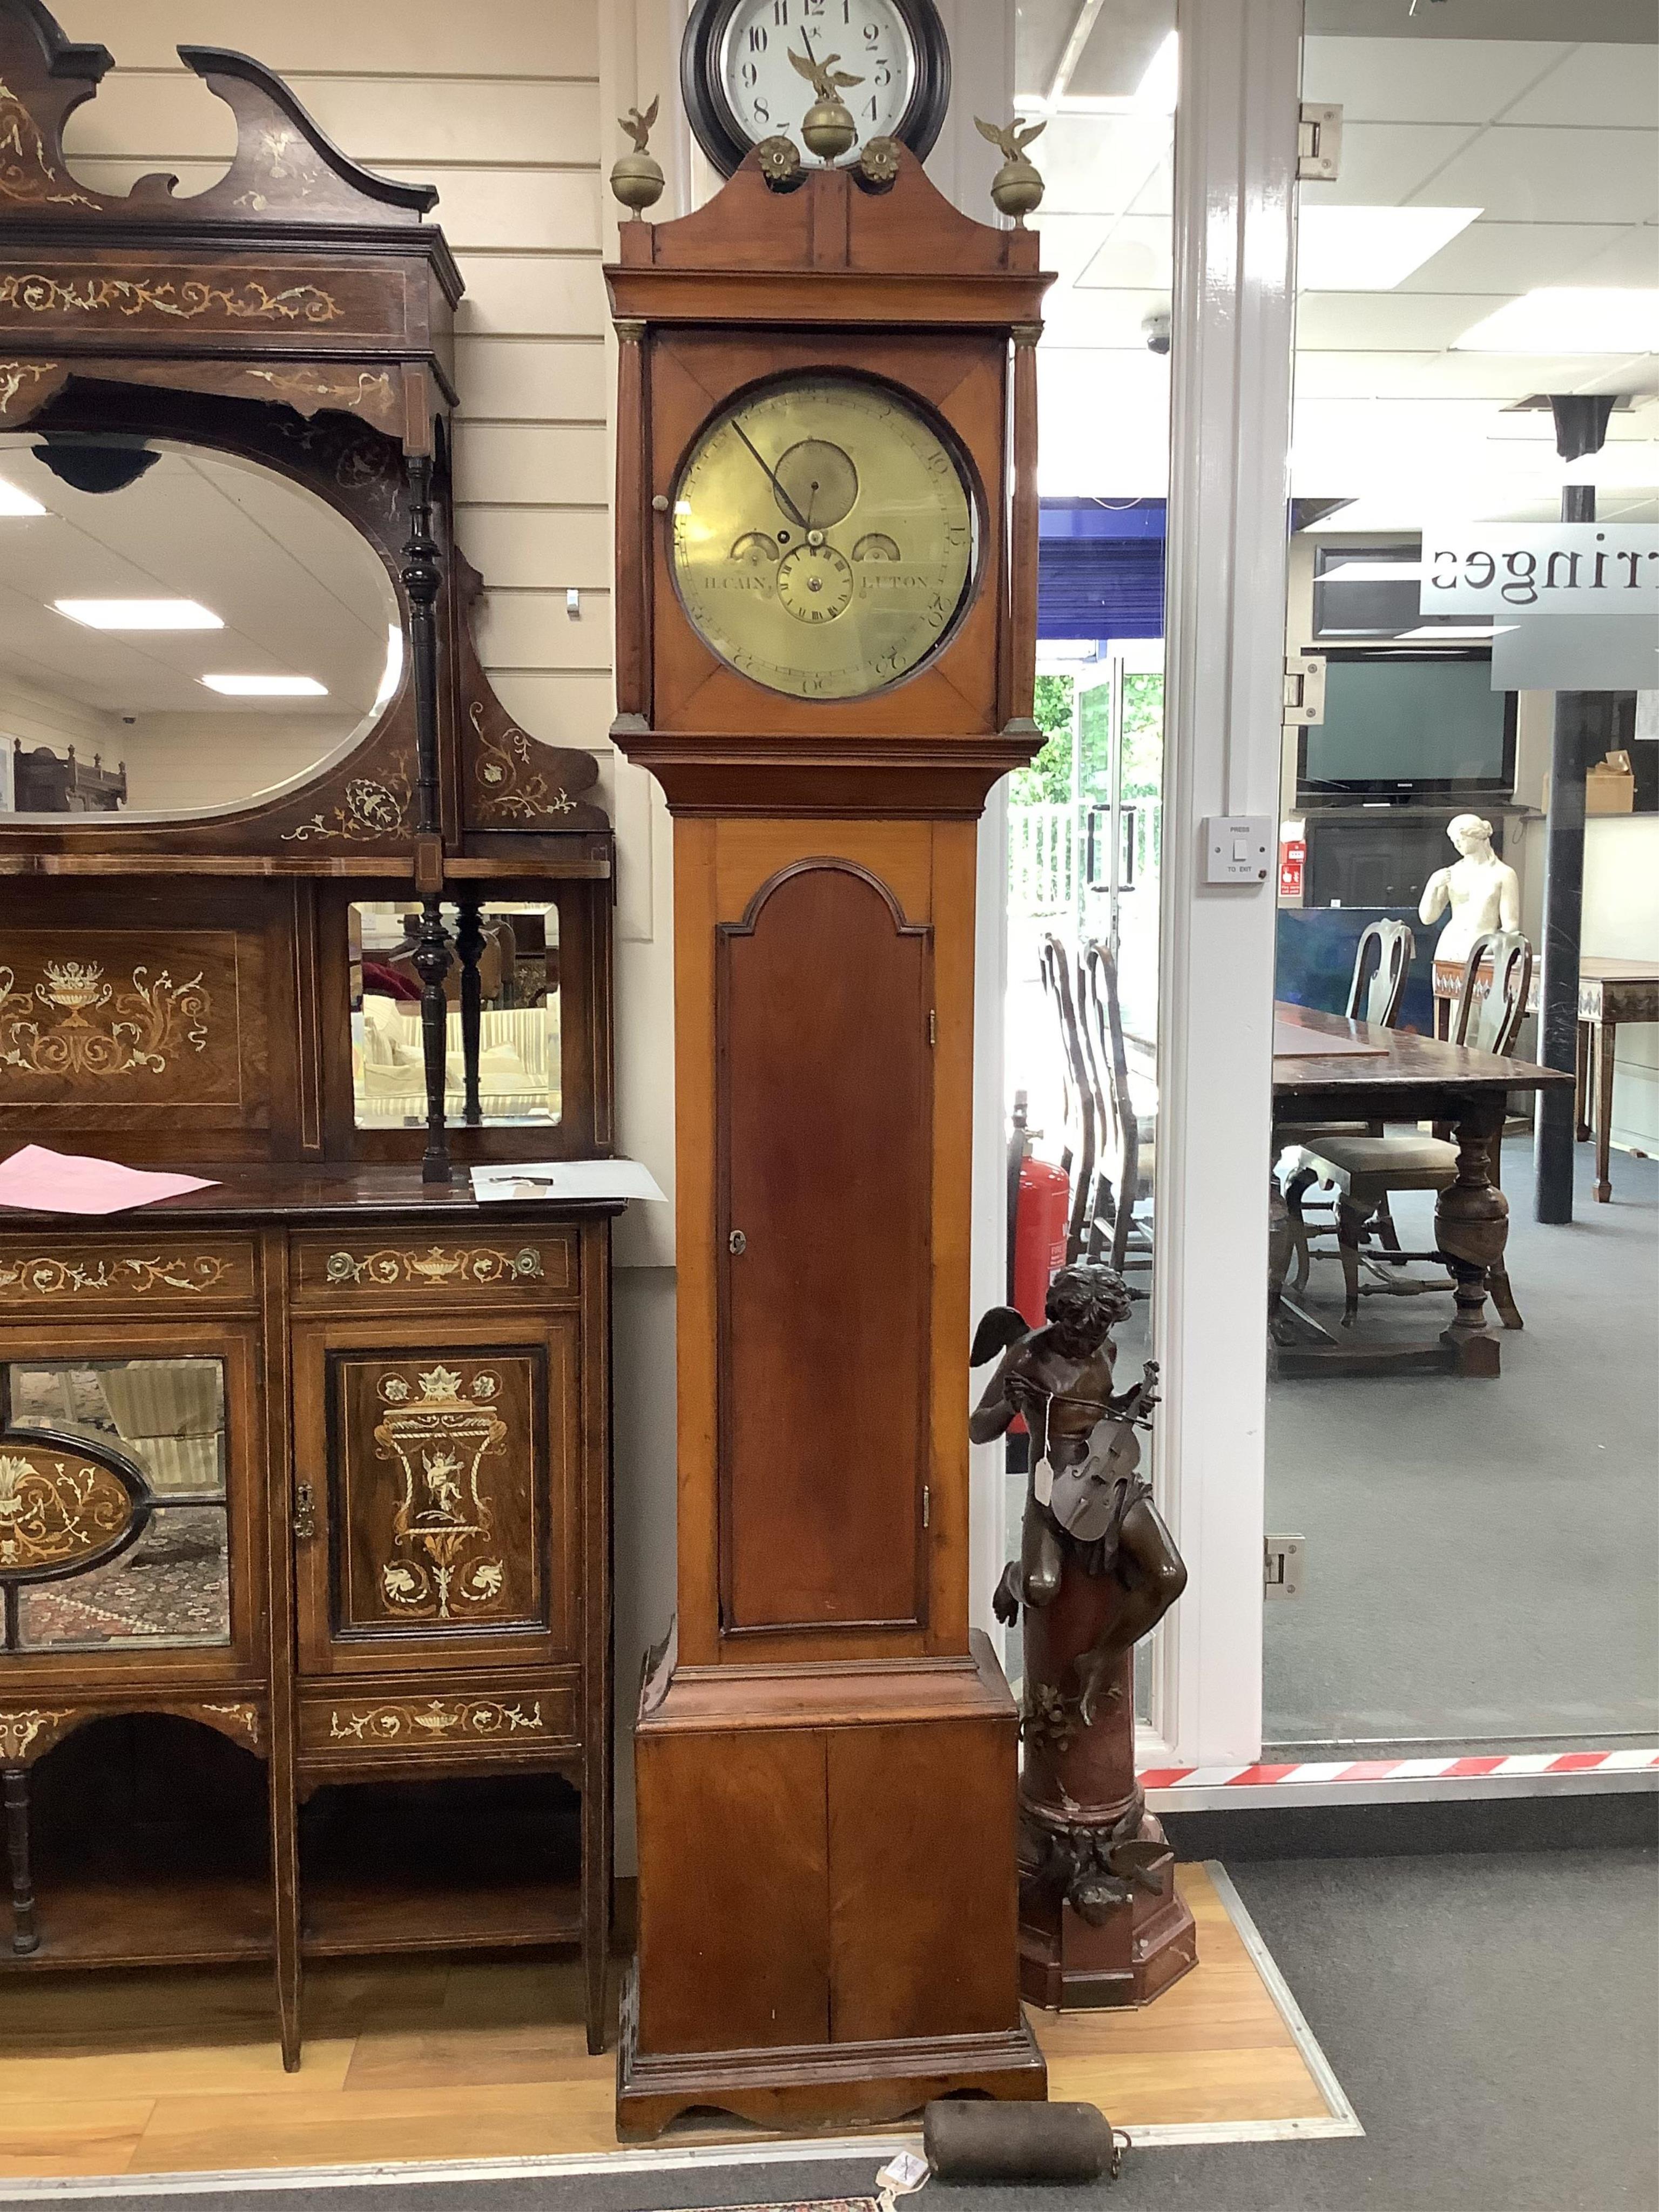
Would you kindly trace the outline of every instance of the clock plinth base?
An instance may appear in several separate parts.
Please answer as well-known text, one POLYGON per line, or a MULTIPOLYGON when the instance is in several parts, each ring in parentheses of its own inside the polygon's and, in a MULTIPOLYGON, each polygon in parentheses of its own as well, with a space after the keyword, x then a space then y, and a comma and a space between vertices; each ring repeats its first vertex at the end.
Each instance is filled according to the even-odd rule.
POLYGON ((934 2096, 963 2093, 1042 2099, 1047 2074, 1021 2015, 1017 1971, 1016 1710, 988 1639, 976 1633, 970 1654, 893 1660, 662 1668, 645 1685, 635 1735, 641 1933, 619 2061, 617 2128, 625 2136, 649 2135, 691 2106, 715 2106, 769 2126, 825 2127, 889 2122, 934 2096))
POLYGON ((758 2047, 738 2051, 641 2054, 637 2038, 637 1966, 630 1963, 624 1984, 617 2067, 617 2133, 624 2141, 648 2141, 690 2109, 714 2108, 765 2128, 790 2130, 895 2123, 936 2098, 963 2094, 1042 2101, 1047 2095, 1046 2063, 1025 2020, 1000 2034, 885 2040, 802 2047, 758 2047))

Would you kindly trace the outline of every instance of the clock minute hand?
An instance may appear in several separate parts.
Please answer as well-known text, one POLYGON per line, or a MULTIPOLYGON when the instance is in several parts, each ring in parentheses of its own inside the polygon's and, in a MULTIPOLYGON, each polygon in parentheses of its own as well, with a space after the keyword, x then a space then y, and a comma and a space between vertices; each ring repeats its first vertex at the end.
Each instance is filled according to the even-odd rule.
POLYGON ((765 460, 739 422, 734 417, 732 426, 738 435, 767 477, 778 500, 794 523, 804 531, 808 527, 806 519, 781 483, 775 471, 765 460))

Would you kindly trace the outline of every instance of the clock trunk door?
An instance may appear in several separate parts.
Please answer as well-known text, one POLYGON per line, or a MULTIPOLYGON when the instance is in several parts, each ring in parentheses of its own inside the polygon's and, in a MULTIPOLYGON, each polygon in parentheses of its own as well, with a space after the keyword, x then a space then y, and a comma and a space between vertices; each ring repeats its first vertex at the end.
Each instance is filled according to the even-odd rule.
POLYGON ((885 887, 851 863, 823 860, 787 868, 759 893, 744 923, 720 930, 719 1005, 721 1328, 720 1385, 721 1613, 725 1634, 925 1625, 924 1492, 928 1451, 930 1194, 932 1170, 931 931, 906 925, 885 887))

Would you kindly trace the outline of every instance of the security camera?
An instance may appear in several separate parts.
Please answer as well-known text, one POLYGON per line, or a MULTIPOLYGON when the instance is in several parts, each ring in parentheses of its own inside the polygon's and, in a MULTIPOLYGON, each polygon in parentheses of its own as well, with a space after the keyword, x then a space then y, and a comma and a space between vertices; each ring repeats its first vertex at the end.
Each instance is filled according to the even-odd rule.
POLYGON ((1165 305, 1153 308, 1143 318, 1140 327, 1144 341, 1149 350, 1162 356, 1170 353, 1171 343, 1171 310, 1165 305))

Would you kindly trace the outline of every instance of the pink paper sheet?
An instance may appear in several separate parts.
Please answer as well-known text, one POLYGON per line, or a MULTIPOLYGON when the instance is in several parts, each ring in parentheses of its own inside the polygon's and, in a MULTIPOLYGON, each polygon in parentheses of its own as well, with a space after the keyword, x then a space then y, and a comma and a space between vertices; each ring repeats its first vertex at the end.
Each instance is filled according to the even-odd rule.
POLYGON ((140 1170, 98 1158, 61 1154, 31 1144, 0 1163, 0 1206, 85 1215, 106 1215, 211 1186, 213 1180, 175 1173, 140 1170))

